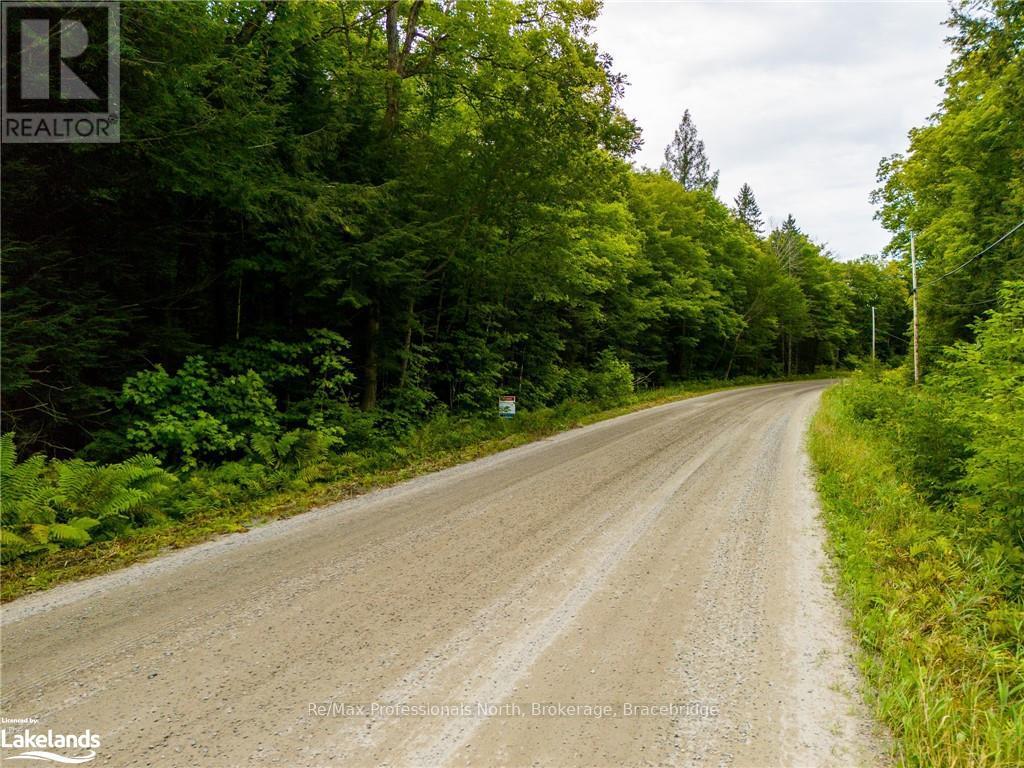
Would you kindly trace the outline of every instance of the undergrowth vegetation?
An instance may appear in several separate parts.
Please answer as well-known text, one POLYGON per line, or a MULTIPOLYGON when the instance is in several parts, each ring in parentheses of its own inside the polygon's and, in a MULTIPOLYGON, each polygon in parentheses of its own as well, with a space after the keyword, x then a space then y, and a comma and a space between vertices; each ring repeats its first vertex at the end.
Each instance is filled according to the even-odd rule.
POLYGON ((18 463, 12 436, 7 434, 0 445, 3 495, 3 599, 126 565, 170 548, 186 546, 216 534, 242 530, 257 523, 302 512, 317 504, 333 501, 511 447, 570 428, 640 408, 731 386, 764 382, 753 377, 689 383, 634 393, 628 367, 611 360, 588 377, 579 376, 581 389, 591 400, 568 400, 554 407, 521 410, 512 421, 498 418, 496 414, 459 415, 442 408, 418 424, 405 424, 392 413, 368 414, 352 410, 345 439, 309 428, 257 433, 239 449, 240 457, 215 464, 182 462, 165 470, 153 455, 141 454, 120 463, 102 464, 80 460, 45 459, 37 453, 18 463))
POLYGON ((878 713, 894 732, 901 766, 1016 766, 1024 764, 1024 437, 1024 282, 1006 283, 999 308, 975 326, 976 341, 948 348, 939 369, 919 388, 908 386, 906 371, 867 371, 827 393, 810 432, 810 449, 820 472, 819 485, 832 543, 853 608, 856 627, 865 650, 864 666, 877 698, 878 713))

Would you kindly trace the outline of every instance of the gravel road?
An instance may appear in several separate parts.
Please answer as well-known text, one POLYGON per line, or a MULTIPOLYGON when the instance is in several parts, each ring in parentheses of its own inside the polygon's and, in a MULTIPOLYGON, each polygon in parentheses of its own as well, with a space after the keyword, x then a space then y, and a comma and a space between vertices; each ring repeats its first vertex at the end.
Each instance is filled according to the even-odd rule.
POLYGON ((721 392, 624 416, 111 574, 16 601, 2 609, 2 715, 38 718, 34 732, 95 733, 102 740, 92 765, 214 766, 509 765, 852 766, 885 764, 884 742, 860 700, 849 629, 828 580, 821 525, 802 447, 803 432, 827 382, 803 382, 721 392))

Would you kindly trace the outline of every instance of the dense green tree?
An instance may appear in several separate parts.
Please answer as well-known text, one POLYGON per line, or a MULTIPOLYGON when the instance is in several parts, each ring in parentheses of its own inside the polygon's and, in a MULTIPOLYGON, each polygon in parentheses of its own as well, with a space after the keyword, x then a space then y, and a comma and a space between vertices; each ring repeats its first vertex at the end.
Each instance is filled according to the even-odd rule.
POLYGON ((841 268, 850 291, 849 322, 853 333, 848 346, 849 353, 865 360, 870 358, 871 352, 870 341, 871 306, 875 306, 876 336, 876 357, 883 362, 897 361, 908 351, 907 331, 910 323, 907 282, 898 263, 874 257, 864 257, 858 260, 842 264, 841 268))
POLYGON ((1024 227, 994 249, 960 270, 956 269, 1024 219, 1024 59, 1021 55, 1021 40, 1024 35, 1024 6, 1017 0, 954 3, 950 22, 954 55, 944 77, 945 95, 936 116, 926 125, 911 131, 908 153, 885 158, 879 166, 880 187, 874 196, 882 223, 895 234, 888 250, 909 265, 909 232, 916 232, 923 344, 928 355, 954 340, 972 338, 975 316, 994 305, 1001 282, 1024 274, 1024 227))
MULTIPOLYGON (((799 229, 793 216, 789 215, 782 225, 771 233, 765 242, 767 250, 781 270, 799 286, 801 309, 793 313, 780 335, 781 352, 785 371, 790 372, 801 370, 802 361, 816 365, 826 361, 836 366, 843 354, 851 352, 850 341, 864 331, 850 322, 855 309, 854 298, 846 272, 849 266, 836 263, 825 250, 799 229)), ((880 265, 873 265, 868 269, 878 269, 880 265)))

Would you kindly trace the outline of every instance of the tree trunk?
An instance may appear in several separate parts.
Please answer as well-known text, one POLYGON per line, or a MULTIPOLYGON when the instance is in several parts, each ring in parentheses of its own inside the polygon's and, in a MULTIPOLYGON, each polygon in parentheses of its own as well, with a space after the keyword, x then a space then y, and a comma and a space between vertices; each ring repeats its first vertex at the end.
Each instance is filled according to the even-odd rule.
POLYGON ((366 351, 363 369, 364 386, 362 394, 361 405, 362 410, 367 411, 373 410, 377 403, 378 375, 378 342, 380 331, 380 313, 379 306, 375 301, 369 309, 366 322, 366 351))
POLYGON ((386 105, 383 126, 385 136, 391 136, 398 126, 399 120, 401 80, 406 76, 405 64, 410 54, 415 37, 418 15, 423 5, 424 0, 415 0, 410 7, 403 40, 399 30, 398 17, 398 0, 390 0, 386 8, 385 21, 385 28, 387 44, 387 63, 388 75, 386 83, 386 105))
POLYGON ((687 330, 687 322, 684 320, 679 336, 681 340, 677 342, 679 344, 676 359, 676 375, 680 378, 685 378, 685 373, 687 365, 687 348, 685 342, 687 330))
POLYGON ((404 388, 407 382, 407 377, 409 362, 411 355, 411 347, 414 319, 414 299, 410 297, 407 308, 406 325, 399 383, 399 388, 404 388))
POLYGON ((391 136, 398 122, 400 77, 399 70, 400 64, 398 22, 398 5, 397 0, 393 0, 387 4, 385 22, 388 62, 387 66, 388 72, 385 86, 386 92, 386 104, 383 127, 386 136, 391 136))
POLYGON ((736 352, 738 348, 738 343, 742 335, 742 330, 734 339, 733 347, 732 348, 725 372, 724 377, 727 381, 730 377, 731 371, 735 357, 736 352))
POLYGON ((235 341, 239 341, 240 337, 241 312, 242 296, 242 277, 240 273, 238 280, 235 326, 235 341))

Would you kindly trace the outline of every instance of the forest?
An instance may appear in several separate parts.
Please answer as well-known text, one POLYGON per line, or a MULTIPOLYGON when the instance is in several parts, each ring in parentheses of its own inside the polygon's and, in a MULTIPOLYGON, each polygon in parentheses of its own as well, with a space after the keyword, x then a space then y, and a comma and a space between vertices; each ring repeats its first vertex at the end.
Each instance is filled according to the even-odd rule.
POLYGON ((142 450, 175 467, 240 458, 254 435, 315 428, 339 437, 359 410, 399 429, 441 408, 456 412, 492 411, 498 394, 515 394, 526 409, 589 396, 594 373, 621 369, 648 387, 679 379, 807 372, 869 355, 870 304, 878 304, 882 359, 905 352, 906 289, 896 267, 878 262, 838 263, 792 217, 768 233, 749 186, 735 205, 720 202, 689 114, 670 150, 677 161, 658 171, 633 170, 627 160, 642 137, 618 105, 625 80, 587 37, 599 6, 590 2, 493 5, 430 3, 215 3, 125 4, 122 48, 123 136, 120 145, 9 146, 4 155, 5 346, 4 432, 14 432, 19 451, 111 461, 142 450))
POLYGON ((556 3, 130 3, 122 6, 122 134, 120 144, 10 145, 4 153, 4 267, 3 422, 8 458, 31 458, 25 472, 44 478, 107 466, 142 474, 122 500, 112 477, 104 500, 33 501, 4 517, 8 557, 106 538, 183 510, 164 502, 146 512, 144 487, 218 467, 229 485, 270 482, 253 476, 317 465, 404 435, 433 418, 494 416, 498 395, 516 395, 521 413, 572 402, 610 402, 681 380, 792 375, 848 365, 870 355, 870 305, 877 305, 880 360, 906 351, 907 289, 898 265, 873 258, 841 264, 791 216, 769 231, 749 185, 723 204, 693 118, 686 111, 660 170, 635 169, 628 160, 643 138, 619 105, 626 80, 588 38, 600 6, 587 1, 556 3), (109 514, 77 513, 91 504, 109 514))

